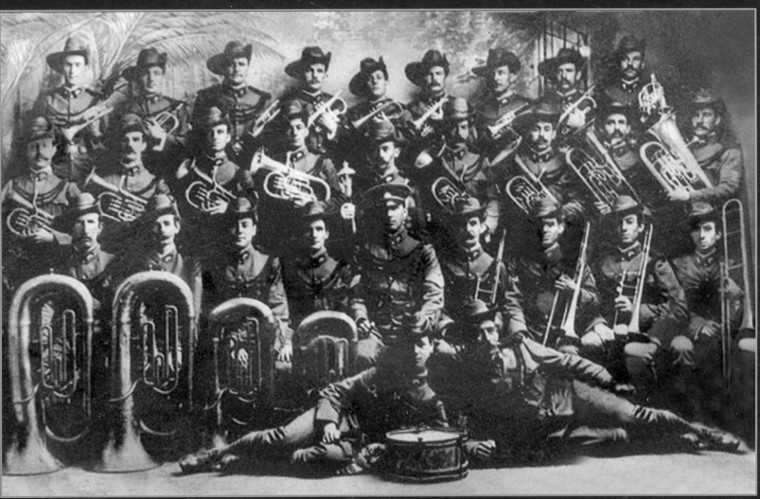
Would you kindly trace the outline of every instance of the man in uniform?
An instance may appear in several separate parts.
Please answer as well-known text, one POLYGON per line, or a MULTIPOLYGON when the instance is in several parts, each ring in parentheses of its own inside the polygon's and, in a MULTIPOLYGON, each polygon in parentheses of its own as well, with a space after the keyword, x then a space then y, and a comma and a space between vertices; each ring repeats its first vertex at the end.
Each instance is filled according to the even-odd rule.
POLYGON ((210 109, 215 107, 221 110, 229 118, 231 159, 239 165, 248 165, 260 141, 255 139, 250 133, 257 118, 266 108, 271 95, 246 83, 252 54, 253 46, 239 41, 230 41, 225 47, 224 51, 207 59, 207 68, 213 73, 223 78, 223 82, 198 91, 193 111, 193 124, 207 116, 210 109))
POLYGON ((645 52, 646 42, 629 35, 622 38, 612 55, 613 72, 614 82, 604 89, 604 94, 610 101, 619 102, 627 106, 638 109, 638 96, 641 89, 648 82, 643 80, 643 71, 645 67, 645 52))
POLYGON ((364 198, 367 208, 364 221, 366 232, 366 238, 357 249, 358 274, 353 280, 349 291, 351 315, 357 324, 361 339, 358 346, 356 369, 375 364, 385 346, 401 339, 409 333, 409 329, 432 329, 437 323, 443 304, 443 279, 439 262, 433 247, 410 236, 407 231, 406 220, 408 213, 407 204, 411 191, 408 186, 397 184, 382 184, 369 190, 364 198), (374 228, 382 221, 382 229, 374 228))

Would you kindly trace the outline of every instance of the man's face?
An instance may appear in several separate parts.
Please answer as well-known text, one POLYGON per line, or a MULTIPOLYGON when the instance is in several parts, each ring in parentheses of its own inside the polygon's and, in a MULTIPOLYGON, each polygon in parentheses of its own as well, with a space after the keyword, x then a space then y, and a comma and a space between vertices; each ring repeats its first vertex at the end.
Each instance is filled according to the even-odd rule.
POLYGON ((541 222, 542 247, 546 249, 551 247, 558 242, 561 235, 564 231, 564 224, 554 217, 541 218, 540 224, 541 222))
POLYGON ((98 213, 88 213, 78 217, 74 223, 71 234, 73 244, 81 249, 88 249, 94 246, 97 242, 103 227, 98 213))
POLYGON ((50 166, 53 157, 57 151, 53 138, 42 138, 29 142, 26 147, 26 153, 27 163, 31 169, 38 171, 50 166))
POLYGON ((324 220, 315 220, 307 226, 303 234, 304 240, 312 252, 316 252, 322 250, 325 246, 326 241, 329 237, 329 232, 326 227, 324 220))
POLYGON ((434 95, 441 93, 444 91, 446 76, 444 68, 440 66, 432 66, 427 71, 423 77, 424 87, 427 92, 434 95))
POLYGON ((640 77, 640 73, 644 66, 643 55, 640 51, 632 51, 623 56, 620 61, 620 68, 625 79, 630 80, 640 77))
POLYGON ((289 120, 286 130, 287 148, 292 151, 297 150, 305 146, 307 138, 309 134, 309 129, 304 122, 302 118, 299 117, 289 120))
POLYGON ((372 149, 370 158, 370 162, 377 173, 382 174, 393 166, 400 153, 400 150, 393 141, 387 141, 385 142, 375 144, 372 149))
POLYGON ((235 247, 242 250, 248 247, 257 231, 257 227, 252 218, 251 217, 239 218, 230 230, 233 237, 235 247))
POLYGON ((386 92, 387 80, 382 70, 376 70, 367 77, 367 87, 370 99, 373 100, 378 99, 384 96, 386 92))
POLYGON ((140 161, 143 153, 147 147, 143 133, 137 131, 133 131, 122 135, 120 142, 121 158, 121 162, 125 164, 131 164, 140 161))
POLYGON ((480 332, 480 336, 481 342, 484 342, 492 346, 499 346, 499 332, 497 327, 494 321, 490 319, 487 319, 480 322, 478 328, 480 332))
POLYGON ((722 120, 712 107, 704 107, 699 109, 698 109, 692 114, 691 121, 694 135, 701 138, 706 136, 713 132, 722 120))
POLYGON ((85 72, 87 65, 85 57, 81 55, 67 55, 64 59, 62 64, 64 77, 66 85, 75 87, 83 84, 84 80, 85 72))
POLYGON ((303 83, 308 90, 314 92, 321 90, 322 85, 327 76, 327 69, 325 64, 319 63, 311 65, 304 70, 303 75, 303 83))
POLYGON ((211 153, 218 153, 224 151, 225 147, 230 143, 231 137, 229 129, 226 124, 218 124, 207 129, 205 134, 206 146, 211 153))
POLYGON ((245 83, 249 67, 249 60, 244 57, 235 57, 237 58, 230 59, 224 67, 224 74, 225 80, 233 86, 239 86, 245 83))
POLYGON ((414 344, 415 367, 419 369, 425 369, 426 363, 433 351, 433 347, 428 336, 424 336, 417 339, 414 344))
POLYGON ((704 252, 713 249, 721 237, 721 232, 718 232, 715 221, 705 221, 700 223, 691 230, 691 237, 697 249, 698 250, 704 252))
POLYGON ((460 222, 462 225, 459 232, 460 242, 467 247, 473 247, 479 244, 480 238, 484 232, 486 227, 478 216, 472 216, 460 222))
POLYGON ((619 218, 617 225, 617 230, 619 241, 622 246, 627 246, 633 244, 644 230, 644 226, 640 224, 638 215, 634 214, 629 214, 619 218))
POLYGON ((450 122, 450 123, 447 129, 447 138, 450 144, 465 144, 470 135, 470 130, 469 123, 467 119, 450 122))
POLYGON ((165 214, 156 218, 152 225, 152 232, 156 245, 160 248, 173 244, 176 236, 180 229, 180 221, 172 214, 165 214))
POLYGON ((574 63, 568 62, 559 65, 555 72, 555 79, 557 87, 560 91, 565 92, 576 87, 578 74, 577 68, 574 63))
POLYGON ((623 114, 615 113, 609 115, 604 122, 603 125, 605 136, 608 142, 614 146, 626 140, 631 131, 631 129, 627 117, 623 114))
POLYGON ((390 233, 393 233, 401 229, 404 224, 408 214, 405 204, 394 200, 395 201, 386 201, 385 208, 383 212, 383 220, 386 231, 390 233))
POLYGON ((555 128, 553 123, 543 121, 539 121, 529 129, 529 138, 534 147, 538 150, 545 150, 550 148, 556 136, 555 128))
POLYGON ((496 94, 501 94, 507 91, 515 80, 517 75, 511 72, 508 65, 493 68, 489 73, 488 83, 492 91, 496 94))
POLYGON ((164 69, 157 65, 153 65, 144 69, 140 74, 138 81, 143 93, 148 95, 158 93, 161 89, 164 79, 164 69))

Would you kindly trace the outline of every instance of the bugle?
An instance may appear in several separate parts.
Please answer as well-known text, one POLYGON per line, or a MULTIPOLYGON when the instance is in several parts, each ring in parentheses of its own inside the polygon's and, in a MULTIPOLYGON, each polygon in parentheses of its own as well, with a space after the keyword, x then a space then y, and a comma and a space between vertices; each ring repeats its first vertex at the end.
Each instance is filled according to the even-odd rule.
MULTIPOLYGON (((619 313, 616 313, 612 328, 617 338, 626 337, 633 337, 641 335, 640 326, 640 314, 644 292, 644 287, 646 279, 646 272, 651 248, 653 232, 653 228, 650 224, 645 233, 641 255, 641 259, 635 279, 634 291, 631 314, 628 324, 618 322, 619 313)), ((620 288, 620 296, 624 296, 626 286, 622 280, 620 288)))
POLYGON ((34 277, 22 284, 14 295, 10 307, 8 329, 8 361, 14 415, 17 429, 3 428, 14 437, 3 459, 3 475, 29 475, 53 472, 61 468, 62 464, 51 454, 45 443, 45 438, 64 444, 74 443, 86 434, 92 418, 91 407, 91 376, 93 309, 93 299, 86 286, 73 277, 51 274, 34 277), (73 422, 82 429, 73 435, 68 435, 58 427, 50 427, 73 422), (55 408, 58 418, 51 418, 48 412, 55 408), (39 348, 38 355, 32 355, 31 349, 39 348), (69 307, 75 302, 77 310, 69 307), (44 428, 44 439, 39 427, 44 428))
POLYGON ((541 174, 537 176, 533 174, 520 158, 519 156, 514 156, 515 163, 523 170, 524 175, 518 175, 509 180, 506 185, 506 189, 507 193, 514 203, 519 207, 527 214, 529 214, 534 203, 541 199, 546 198, 552 199, 556 202, 556 198, 545 185, 541 182, 540 178, 541 174))
POLYGON ((412 121, 411 123, 415 130, 422 131, 424 126, 428 120, 434 116, 442 116, 442 108, 444 104, 448 101, 449 97, 444 95, 441 99, 431 106, 417 119, 412 121))
POLYGON ((382 113, 386 120, 391 120, 391 121, 399 118, 403 114, 404 110, 403 106, 399 103, 393 100, 391 100, 381 104, 364 116, 355 120, 351 121, 351 125, 355 130, 359 130, 363 126, 370 120, 376 116, 382 113))
POLYGON ((281 113, 280 102, 278 98, 270 104, 255 120, 250 133, 251 137, 258 137, 262 132, 266 125, 276 118, 281 113))
POLYGON ((561 113, 557 123, 557 135, 560 141, 561 139, 570 136, 574 130, 574 127, 569 126, 568 122, 570 115, 576 111, 580 111, 584 116, 584 124, 587 119, 589 113, 597 107, 597 101, 592 97, 595 85, 591 85, 581 97, 561 113))
POLYGON ((52 224, 55 217, 51 214, 37 207, 35 203, 29 201, 22 196, 15 192, 11 191, 8 199, 16 204, 20 206, 12 210, 6 218, 6 225, 10 232, 19 237, 25 237, 39 229, 45 230, 49 232, 52 231, 52 224))
POLYGON ((259 149, 254 153, 249 170, 254 174, 263 168, 270 170, 264 179, 263 183, 266 194, 275 199, 290 200, 299 199, 326 201, 330 199, 331 193, 329 184, 321 178, 302 172, 268 157, 263 150, 259 149))
POLYGON ((204 213, 208 213, 221 201, 229 203, 233 201, 237 198, 233 193, 217 182, 216 177, 217 167, 214 167, 210 177, 201 171, 194 164, 190 167, 200 179, 189 184, 185 191, 185 196, 188 203, 196 209, 204 213))
POLYGON ((341 115, 345 114, 348 108, 346 102, 340 97, 341 91, 339 91, 327 101, 316 104, 314 112, 310 114, 307 120, 307 129, 317 124, 317 121, 321 118, 337 123, 341 115), (338 106, 333 107, 334 103, 338 106))
POLYGON ((125 177, 122 177, 121 184, 116 186, 108 182, 96 174, 94 170, 88 175, 84 183, 85 189, 91 185, 95 185, 104 190, 98 196, 98 205, 101 215, 104 217, 120 223, 130 223, 134 221, 144 213, 147 205, 147 200, 127 191, 123 188, 123 184, 125 177))

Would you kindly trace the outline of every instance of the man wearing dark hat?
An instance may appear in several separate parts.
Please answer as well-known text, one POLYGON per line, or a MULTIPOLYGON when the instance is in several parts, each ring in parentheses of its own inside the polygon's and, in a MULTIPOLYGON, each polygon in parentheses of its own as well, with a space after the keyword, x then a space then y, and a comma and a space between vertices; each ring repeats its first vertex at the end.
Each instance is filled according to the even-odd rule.
POLYGON ((540 250, 511 258, 506 271, 512 280, 507 295, 508 332, 519 332, 536 341, 550 345, 559 345, 560 350, 577 353, 580 333, 585 330, 585 325, 599 303, 599 297, 594 279, 588 265, 584 266, 578 303, 575 335, 568 335, 562 330, 563 312, 569 305, 578 282, 576 272, 579 250, 562 243, 566 228, 563 211, 559 204, 546 197, 535 204, 531 216, 535 236, 540 237, 540 250), (553 323, 548 323, 553 307, 554 312, 553 323), (544 340, 548 330, 549 336, 544 340))
POLYGON ((375 364, 385 346, 404 338, 412 331, 434 328, 443 305, 443 279, 439 262, 433 247, 410 236, 407 231, 406 222, 408 215, 407 201, 412 192, 408 186, 397 184, 382 184, 371 189, 365 194, 364 239, 357 249, 356 263, 358 275, 353 280, 349 291, 351 315, 357 324, 361 339, 358 346, 357 369, 375 364))
POLYGON ((238 297, 247 297, 261 301, 269 306, 278 325, 278 333, 275 349, 281 362, 289 363, 292 355, 292 330, 290 326, 289 308, 282 277, 282 268, 279 259, 263 253, 254 243, 257 232, 258 219, 255 208, 246 197, 238 197, 231 203, 224 217, 226 236, 225 252, 223 258, 216 257, 209 273, 209 282, 207 286, 211 298, 206 305, 208 311, 227 300, 238 297))
POLYGON ((488 132, 487 127, 495 125, 499 119, 508 113, 516 112, 526 106, 530 102, 527 98, 515 93, 514 86, 521 64, 519 59, 516 55, 502 47, 489 50, 486 65, 472 68, 473 74, 486 79, 486 90, 484 96, 475 106, 475 113, 474 122, 477 133, 478 144, 481 149, 489 158, 493 158, 513 141, 514 137, 509 132, 494 137, 488 132))
POLYGON ((300 234, 298 251, 291 257, 285 259, 283 265, 283 279, 285 287, 288 291, 288 300, 293 325, 296 329, 303 319, 314 312, 326 310, 348 312, 348 289, 353 273, 351 266, 343 260, 337 260, 329 254, 326 244, 330 237, 328 221, 331 217, 319 202, 309 202, 300 214, 299 233, 300 234))
MULTIPOLYGON (((160 53, 155 47, 149 47, 140 51, 136 65, 129 67, 122 72, 122 76, 136 86, 136 92, 133 97, 118 106, 115 113, 117 116, 128 113, 135 114, 145 121, 145 131, 152 144, 152 150, 165 150, 170 163, 179 154, 186 144, 186 136, 189 130, 189 122, 187 108, 184 102, 163 95, 165 73, 167 58, 167 52, 160 53), (175 130, 169 133, 165 126, 157 122, 157 116, 166 113, 171 114, 177 125, 175 130)), ((176 165, 166 165, 168 169, 176 165)))
POLYGON ((249 133, 256 119, 266 108, 271 95, 248 84, 246 80, 252 55, 253 46, 239 41, 230 41, 225 47, 224 51, 207 59, 207 68, 213 73, 223 78, 223 82, 198 91, 193 111, 193 123, 203 119, 211 108, 216 107, 229 117, 230 147, 233 161, 244 166, 249 163, 258 143, 249 133))
MULTIPOLYGON (((17 223, 12 223, 7 219, 16 209, 21 207, 18 200, 33 204, 36 208, 56 217, 63 213, 80 192, 75 184, 59 177, 53 172, 52 161, 58 149, 53 126, 46 118, 38 117, 32 121, 26 133, 22 147, 25 163, 25 171, 9 181, 4 185, 0 194, 3 210, 3 237, 4 273, 13 287, 34 276, 46 272, 57 265, 60 247, 71 244, 70 236, 52 226, 47 227, 34 224, 27 224, 15 214, 14 219, 17 223), (10 231, 9 222, 16 230, 10 231)), ((32 212, 27 207, 23 209, 32 212)))
POLYGON ((611 67, 613 83, 604 89, 604 93, 611 101, 623 103, 625 105, 638 107, 638 95, 643 85, 648 82, 643 81, 643 71, 646 65, 644 61, 646 42, 638 39, 633 36, 628 35, 623 37, 612 55, 611 67))
MULTIPOLYGON (((538 70, 549 84, 541 100, 546 100, 561 109, 564 113, 584 95, 580 87, 586 60, 577 49, 562 47, 555 56, 539 63, 538 70)), ((577 108, 570 113, 564 123, 570 130, 575 130, 583 126, 591 116, 584 114, 582 109, 577 108)))
POLYGON ((411 121, 419 118, 431 109, 442 99, 448 100, 455 98, 446 91, 446 80, 450 71, 449 62, 444 54, 437 50, 430 49, 425 53, 422 60, 409 63, 405 68, 406 77, 421 90, 407 106, 410 114, 405 116, 408 125, 404 130, 412 136, 426 143, 440 136, 443 131, 439 129, 443 119, 443 113, 440 106, 418 130, 411 126, 411 121))
POLYGON ((106 104, 106 97, 89 86, 90 56, 89 46, 83 38, 72 36, 66 40, 63 51, 50 54, 46 60, 51 69, 63 76, 64 84, 50 91, 41 93, 33 108, 32 115, 45 117, 62 132, 66 141, 66 151, 62 150, 68 160, 58 175, 78 182, 82 180, 91 169, 91 153, 100 146, 99 141, 103 133, 104 119, 96 117, 106 104), (72 127, 86 123, 93 120, 90 124, 74 134, 72 127))
POLYGON ((403 150, 404 141, 396 127, 388 120, 369 123, 362 138, 365 154, 361 163, 357 164, 356 185, 356 191, 360 196, 372 187, 386 183, 393 184, 409 185, 409 179, 399 170, 397 162, 403 150))
POLYGON ((600 316, 593 321, 582 341, 585 354, 595 356, 607 356, 607 362, 619 363, 621 355, 625 362, 625 369, 618 370, 620 366, 612 365, 618 377, 629 377, 641 395, 649 396, 644 390, 652 383, 655 365, 661 371, 674 360, 667 357, 678 358, 681 345, 673 340, 682 328, 686 327, 688 319, 686 296, 670 264, 651 250, 644 268, 644 276, 639 275, 644 256, 642 240, 649 224, 648 212, 631 197, 624 195, 615 200, 611 220, 615 226, 608 229, 615 231, 617 246, 598 256, 591 264, 599 291, 600 301, 600 316), (640 334, 629 334, 628 327, 631 322, 636 286, 640 278, 644 280, 638 319, 640 334))

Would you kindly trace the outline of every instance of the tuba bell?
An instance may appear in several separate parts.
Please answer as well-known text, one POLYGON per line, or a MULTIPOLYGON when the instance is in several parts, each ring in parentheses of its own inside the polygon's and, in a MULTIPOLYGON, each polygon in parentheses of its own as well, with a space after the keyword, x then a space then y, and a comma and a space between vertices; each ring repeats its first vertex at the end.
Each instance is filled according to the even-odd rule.
POLYGON ((467 199, 469 195, 464 189, 456 185, 452 180, 447 177, 440 177, 431 184, 431 191, 433 196, 438 203, 448 214, 453 215, 456 213, 456 204, 461 200, 467 199))
POLYGON ((111 343, 112 397, 109 401, 119 412, 120 428, 111 428, 108 441, 102 453, 102 462, 92 471, 105 472, 125 472, 149 469, 157 466, 145 449, 140 439, 140 433, 161 437, 174 436, 178 430, 171 424, 180 421, 193 408, 193 369, 196 326, 192 292, 186 283, 179 277, 164 271, 143 271, 130 276, 118 287, 113 302, 113 325, 111 343))
POLYGON ((98 205, 101 215, 104 217, 120 223, 131 223, 141 216, 145 211, 147 204, 147 200, 125 190, 122 185, 116 186, 108 182, 96 174, 94 170, 88 176, 84 183, 85 189, 91 185, 95 185, 104 190, 98 196, 98 205))
POLYGON ((46 445, 46 438, 65 445, 79 441, 87 432, 92 417, 90 376, 93 315, 93 299, 85 285, 72 277, 50 274, 35 277, 23 283, 13 297, 10 309, 8 329, 8 360, 14 414, 17 431, 6 431, 14 438, 3 459, 3 475, 29 475, 53 472, 61 468, 62 464, 52 455, 46 445), (64 430, 61 423, 67 423, 76 422, 77 428, 73 434, 64 430), (76 309, 68 307, 76 302, 76 309), (54 412, 57 417, 51 417, 50 412, 54 412), (59 313, 55 308, 64 308, 59 313))
POLYGON ((526 214, 530 214, 533 205, 539 200, 544 198, 548 198, 556 200, 556 198, 546 186, 540 181, 541 173, 537 176, 530 171, 519 156, 515 156, 515 162, 525 174, 515 176, 507 182, 506 187, 507 193, 514 203, 526 214))
POLYGON ((345 313, 334 311, 317 311, 305 318, 300 324, 296 333, 297 342, 302 346, 296 349, 293 365, 294 370, 302 379, 307 390, 318 390, 330 383, 346 378, 353 373, 351 361, 354 357, 358 338, 357 328, 353 320, 345 313))
POLYGON ((35 203, 29 201, 17 193, 12 191, 9 196, 9 200, 20 206, 12 210, 6 218, 6 225, 10 232, 20 237, 26 236, 38 229, 50 231, 55 216, 37 207, 35 203))

